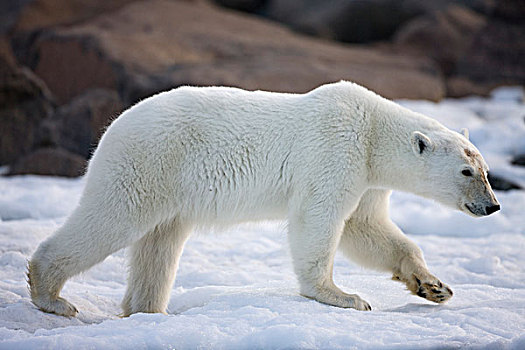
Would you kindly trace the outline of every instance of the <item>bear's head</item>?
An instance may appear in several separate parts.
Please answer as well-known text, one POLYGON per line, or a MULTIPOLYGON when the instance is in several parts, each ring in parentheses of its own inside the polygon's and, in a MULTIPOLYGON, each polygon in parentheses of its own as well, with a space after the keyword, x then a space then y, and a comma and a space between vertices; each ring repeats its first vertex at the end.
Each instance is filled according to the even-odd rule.
POLYGON ((417 175, 422 177, 426 184, 421 190, 423 196, 432 198, 443 204, 460 210, 472 216, 477 217, 489 215, 499 210, 500 206, 487 179, 488 166, 478 150, 468 139, 468 132, 465 131, 464 135, 448 130, 441 130, 428 135, 418 131, 414 131, 411 136, 411 144, 417 166, 420 170, 417 175))

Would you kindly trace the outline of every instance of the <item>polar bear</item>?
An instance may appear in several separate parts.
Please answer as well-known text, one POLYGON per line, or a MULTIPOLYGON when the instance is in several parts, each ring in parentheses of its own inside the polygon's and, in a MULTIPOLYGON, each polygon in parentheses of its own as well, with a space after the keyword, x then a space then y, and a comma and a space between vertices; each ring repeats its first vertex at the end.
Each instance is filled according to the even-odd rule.
POLYGON ((78 309, 58 295, 66 280, 102 261, 110 254, 131 245, 130 268, 127 291, 122 303, 124 316, 139 312, 165 313, 183 246, 194 227, 219 226, 253 220, 288 219, 289 245, 301 295, 337 307, 371 310, 371 306, 357 295, 344 293, 333 282, 332 273, 334 256, 338 248, 362 265, 392 273, 394 279, 404 282, 412 293, 438 303, 448 300, 453 294, 450 288, 429 272, 420 249, 389 219, 388 204, 391 190, 407 191, 432 199, 476 217, 492 214, 500 207, 487 180, 487 165, 477 149, 462 135, 446 128, 434 120, 406 109, 354 83, 343 81, 324 85, 305 94, 286 94, 221 87, 182 87, 150 97, 127 110, 108 127, 88 166, 85 188, 78 205, 62 227, 40 245, 28 264, 28 277, 32 301, 40 310, 73 317, 78 309))

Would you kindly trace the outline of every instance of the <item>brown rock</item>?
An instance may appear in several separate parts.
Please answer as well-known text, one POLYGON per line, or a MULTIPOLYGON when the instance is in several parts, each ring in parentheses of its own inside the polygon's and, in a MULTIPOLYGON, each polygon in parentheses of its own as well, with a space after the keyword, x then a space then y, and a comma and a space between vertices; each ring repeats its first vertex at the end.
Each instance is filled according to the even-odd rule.
POLYGON ((66 38, 68 37, 51 37, 43 40, 42 44, 38 46, 39 61, 34 70, 36 74, 44 80, 57 99, 58 105, 63 104, 84 91, 93 88, 115 88, 118 84, 117 73, 109 60, 98 50, 96 45, 90 42, 90 40, 82 37, 66 38))
MULTIPOLYGON (((437 76, 432 78, 405 66, 401 60, 397 62, 399 66, 395 67, 379 62, 371 63, 375 60, 382 61, 381 52, 366 51, 360 53, 363 59, 369 58, 370 65, 366 63, 334 61, 329 59, 319 60, 300 59, 294 60, 279 57, 261 58, 252 62, 228 62, 194 65, 186 67, 178 71, 168 72, 164 77, 174 86, 187 84, 204 85, 219 85, 236 86, 252 90, 264 90, 288 92, 306 92, 319 85, 343 79, 354 81, 389 98, 403 98, 439 100, 443 93, 443 87, 437 76), (421 88, 417 92, 416 85, 421 88)), ((410 64, 408 59, 406 64, 410 64)))
POLYGON ((485 83, 487 84, 473 82, 467 78, 463 77, 449 77, 446 81, 446 88, 448 97, 458 98, 465 97, 471 95, 475 95, 487 97, 490 96, 490 92, 497 86, 495 84, 485 83))
POLYGON ((419 17, 411 21, 400 29, 396 34, 394 40, 395 44, 399 45, 404 49, 423 55, 428 56, 435 60, 447 76, 454 73, 458 59, 460 59, 471 44, 476 33, 485 25, 486 21, 484 17, 465 7, 454 5, 450 5, 446 9, 437 11, 425 16, 419 17))
POLYGON ((26 68, 15 65, 10 58, 2 55, 0 59, 0 122, 1 126, 0 131, 0 164, 8 164, 32 149, 40 122, 52 113, 53 107, 51 96, 42 81, 26 68))
POLYGON ((0 33, 3 34, 7 33, 12 27, 15 23, 18 17, 20 12, 26 5, 33 0, 2 0, 0 3, 0 33))
POLYGON ((241 11, 251 12, 255 12, 259 11, 264 8, 265 4, 269 1, 265 0, 215 0, 216 3, 222 6, 233 9, 241 11))
POLYGON ((440 5, 442 1, 434 1, 430 2, 409 0, 362 0, 358 1, 332 0, 317 1, 313 0, 298 0, 294 1, 284 0, 270 0, 265 12, 270 18, 287 24, 297 31, 324 38, 353 43, 366 43, 379 40, 387 40, 392 36, 400 25, 415 16, 423 13, 428 3, 440 5))
POLYGON ((11 13, 9 17, 13 24, 13 31, 18 32, 31 31, 44 28, 53 27, 59 25, 68 25, 80 22, 99 15, 103 13, 111 12, 134 0, 92 0, 88 1, 82 0, 28 0, 22 1, 2 0, 12 2, 13 4, 11 13))
POLYGON ((8 37, 4 36, 0 36, 0 58, 2 61, 2 65, 5 67, 2 69, 0 66, 0 70, 7 69, 9 67, 17 66, 16 65, 16 59, 12 51, 11 45, 10 45, 8 37))
POLYGON ((156 92, 182 84, 233 85, 251 89, 264 89, 280 91, 304 92, 324 83, 344 79, 355 81, 391 98, 423 98, 437 100, 444 95, 443 81, 433 66, 426 58, 415 58, 405 54, 394 54, 387 51, 339 45, 303 37, 273 23, 220 9, 203 2, 193 2, 152 0, 134 2, 108 15, 102 15, 84 23, 51 31, 37 38, 28 61, 37 73, 48 85, 60 102, 66 102, 88 88, 103 87, 118 91, 126 104, 156 92))
POLYGON ((493 83, 510 85, 515 84, 525 85, 525 66, 523 58, 525 57, 525 21, 518 22, 506 21, 498 19, 491 19, 487 25, 477 33, 470 46, 458 62, 456 69, 456 74, 460 76, 464 76, 474 81, 484 83, 493 83))
POLYGON ((445 11, 438 11, 429 16, 420 17, 408 23, 396 35, 395 40, 398 50, 403 49, 413 53, 430 57, 436 61, 448 78, 446 83, 448 96, 458 97, 473 94, 485 95, 493 88, 498 85, 509 84, 525 84, 525 66, 522 61, 525 56, 525 20, 517 21, 525 3, 513 0, 508 2, 504 1, 497 2, 490 7, 496 6, 491 17, 484 17, 466 8, 456 5, 447 7, 445 11), (515 10, 514 16, 510 8, 515 10))
MULTIPOLYGON (((427 15, 439 10, 445 9, 448 5, 459 4, 479 13, 485 14, 490 12, 494 6, 494 0, 434 0, 430 1, 410 0, 296 0, 267 0, 262 9, 258 8, 257 13, 286 24, 296 30, 307 34, 346 42, 359 43, 366 43, 381 40, 389 40, 400 27, 415 17, 427 15)), ((242 10, 243 8, 235 5, 237 1, 214 0, 226 6, 242 10)))
POLYGON ((69 103, 58 108, 52 117, 45 120, 42 124, 39 140, 42 145, 53 145, 82 156, 87 159, 96 145, 109 122, 116 117, 122 110, 122 106, 118 94, 114 91, 102 89, 90 90, 79 96, 69 103))
POLYGON ((496 18, 507 21, 523 22, 525 19, 525 2, 522 0, 505 0, 503 1, 497 1, 495 5, 494 11, 492 15, 496 18))
POLYGON ((74 177, 82 175, 84 173, 86 165, 86 160, 80 156, 60 148, 41 148, 17 160, 10 168, 9 175, 31 174, 74 177))

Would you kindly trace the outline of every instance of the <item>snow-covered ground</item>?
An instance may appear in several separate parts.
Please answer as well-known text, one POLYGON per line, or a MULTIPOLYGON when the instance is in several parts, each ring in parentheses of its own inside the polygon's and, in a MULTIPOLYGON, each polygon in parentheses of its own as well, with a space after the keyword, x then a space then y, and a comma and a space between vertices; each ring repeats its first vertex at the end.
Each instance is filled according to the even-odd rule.
MULTIPOLYGON (((80 309, 79 317, 70 319, 40 312, 31 304, 25 282, 25 265, 38 243, 53 233, 76 204, 83 187, 83 181, 31 176, 0 178, 0 349, 193 349, 197 348, 226 349, 320 348, 331 349, 448 349, 452 348, 525 349, 525 191, 497 192, 503 210, 489 217, 475 219, 408 194, 394 193, 391 206, 392 217, 424 251, 430 269, 453 289, 456 294, 447 305, 437 305, 409 294, 400 283, 392 281, 388 275, 363 269, 337 255, 335 267, 335 282, 345 290, 359 294, 373 306, 373 312, 334 308, 299 296, 288 252, 284 222, 268 222, 239 226, 219 234, 195 234, 186 246, 169 305, 169 315, 138 314, 122 319, 118 317, 120 301, 124 294, 126 274, 126 251, 119 252, 89 271, 68 281, 62 294, 80 309)), ((400 101, 403 105, 434 117, 453 129, 469 128, 472 140, 484 154, 493 172, 525 186, 525 168, 509 166, 509 159, 518 152, 525 153, 525 133, 523 91, 516 89, 500 89, 489 99, 472 98, 444 101, 438 104, 422 101, 400 101)))

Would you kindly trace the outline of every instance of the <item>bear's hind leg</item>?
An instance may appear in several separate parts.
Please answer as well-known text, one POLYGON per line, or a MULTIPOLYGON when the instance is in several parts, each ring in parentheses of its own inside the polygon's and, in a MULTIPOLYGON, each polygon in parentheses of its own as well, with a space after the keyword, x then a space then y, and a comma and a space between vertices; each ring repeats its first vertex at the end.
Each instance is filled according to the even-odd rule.
POLYGON ((47 293, 43 287, 41 281, 42 278, 36 276, 41 276, 40 270, 34 261, 29 261, 28 266, 27 277, 31 296, 33 304, 43 311, 67 317, 73 317, 78 313, 78 309, 72 304, 58 295, 67 277, 61 276, 62 283, 51 285, 51 293, 47 293))
POLYGON ((392 272, 394 280, 402 281, 412 293, 437 303, 445 302, 452 297, 453 293, 451 289, 429 272, 420 249, 390 220, 388 210, 388 200, 391 192, 386 190, 368 190, 362 197, 358 207, 346 222, 340 242, 339 247, 346 256, 366 266, 380 270, 392 272))
POLYGON ((82 209, 77 208, 61 228, 39 245, 28 264, 28 281, 32 302, 43 311, 69 317, 75 316, 78 311, 72 304, 59 296, 62 287, 69 278, 86 270, 105 259, 109 255, 130 244, 132 240, 129 232, 131 228, 98 221, 91 215, 86 215, 82 209))
POLYGON ((134 313, 142 312, 147 313, 165 313, 169 300, 171 288, 175 279, 178 263, 185 243, 191 231, 189 227, 181 224, 177 219, 168 223, 159 225, 143 237, 133 245, 130 256, 130 269, 126 294, 122 302, 123 316, 128 316, 134 313))

